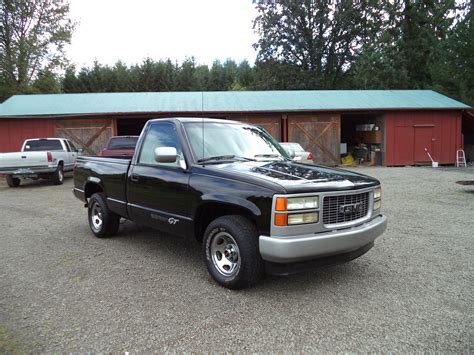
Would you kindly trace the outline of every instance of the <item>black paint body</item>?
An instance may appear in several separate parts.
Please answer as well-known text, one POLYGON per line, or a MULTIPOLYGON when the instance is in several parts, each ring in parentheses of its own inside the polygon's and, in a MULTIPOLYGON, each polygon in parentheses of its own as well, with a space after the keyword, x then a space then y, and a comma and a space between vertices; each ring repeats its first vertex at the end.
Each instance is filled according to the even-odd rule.
MULTIPOLYGON (((379 181, 367 176, 339 169, 334 169, 321 166, 296 163, 289 160, 267 161, 232 162, 204 165, 195 161, 188 144, 182 122, 202 119, 172 119, 149 120, 143 131, 132 159, 121 159, 98 157, 79 157, 75 168, 74 179, 74 194, 84 202, 95 192, 103 192, 106 196, 110 209, 121 216, 134 221, 172 234, 201 237, 202 230, 198 230, 199 218, 208 210, 219 211, 231 209, 241 211, 255 222, 261 235, 269 235, 273 194, 288 194, 359 189, 379 185, 379 181), (186 162, 187 168, 137 164, 137 158, 149 127, 157 122, 170 122, 175 125, 186 162)), ((215 120, 203 119, 211 122, 215 120)))

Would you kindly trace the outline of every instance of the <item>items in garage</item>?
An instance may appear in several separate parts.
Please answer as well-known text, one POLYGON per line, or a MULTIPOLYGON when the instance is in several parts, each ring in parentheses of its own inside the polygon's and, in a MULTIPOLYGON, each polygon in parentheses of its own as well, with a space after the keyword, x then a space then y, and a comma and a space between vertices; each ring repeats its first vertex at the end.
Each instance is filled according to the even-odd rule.
POLYGON ((361 118, 357 117, 349 120, 343 123, 341 131, 341 138, 348 142, 346 143, 341 143, 341 163, 347 166, 351 160, 346 158, 350 155, 352 159, 352 166, 359 165, 365 165, 369 166, 378 165, 382 165, 382 155, 381 148, 383 140, 383 133, 375 122, 377 122, 377 117, 367 117, 361 118), (347 149, 342 149, 343 145, 347 149))

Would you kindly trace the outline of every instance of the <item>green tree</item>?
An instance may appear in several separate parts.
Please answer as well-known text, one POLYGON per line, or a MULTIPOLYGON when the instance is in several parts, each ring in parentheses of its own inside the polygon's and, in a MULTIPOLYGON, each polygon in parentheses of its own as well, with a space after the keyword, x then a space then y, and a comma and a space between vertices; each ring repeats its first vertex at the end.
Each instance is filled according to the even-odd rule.
POLYGON ((438 74, 432 70, 440 61, 444 61, 445 54, 442 50, 456 23, 456 14, 463 5, 458 3, 454 0, 399 0, 397 1, 387 1, 384 5, 384 21, 376 36, 372 42, 365 45, 361 54, 351 69, 355 85, 361 88, 386 88, 407 89, 428 88, 432 86, 435 78, 438 74))
POLYGON ((56 68, 60 67, 66 63, 64 47, 70 41, 72 32, 75 24, 68 18, 69 6, 67 0, 1 0, 0 5, 0 73, 3 99, 15 93, 28 92, 32 82, 38 79, 39 73, 52 73, 56 68))
MULTIPOLYGON (((253 25, 260 38, 254 46, 258 52, 257 58, 259 62, 280 63, 284 65, 285 73, 291 75, 302 72, 304 76, 298 75, 294 79, 305 81, 296 85, 308 88, 334 88, 341 84, 344 80, 345 73, 360 52, 362 45, 371 39, 376 28, 381 24, 381 8, 378 1, 318 0, 281 0, 274 3, 257 4, 258 14, 253 25)), ((275 76, 279 75, 280 66, 276 66, 275 76)), ((286 85, 294 86, 287 82, 286 85)))
POLYGON ((177 64, 173 64, 169 58, 167 61, 161 60, 156 62, 148 57, 142 64, 132 67, 132 71, 133 81, 136 85, 132 91, 146 92, 159 91, 173 91, 175 87, 177 68, 177 64))
POLYGON ((176 86, 175 91, 190 91, 197 90, 197 84, 195 79, 195 75, 196 67, 195 60, 192 56, 191 58, 186 58, 178 68, 177 71, 176 86))
POLYGON ((39 72, 35 80, 32 83, 29 92, 34 93, 48 94, 55 93, 61 93, 61 84, 59 79, 57 75, 51 71, 46 69, 39 72))
POLYGON ((208 90, 209 82, 209 67, 206 65, 198 65, 195 70, 194 73, 194 80, 196 84, 197 90, 203 91, 208 90))
POLYGON ((461 13, 460 18, 453 29, 448 35, 447 39, 437 48, 436 59, 431 67, 431 75, 433 79, 433 87, 437 90, 443 92, 448 95, 459 99, 473 106, 474 102, 474 17, 472 10, 472 4, 468 1, 462 9, 464 13, 461 13))
POLYGON ((70 66, 66 68, 64 75, 61 82, 62 86, 62 90, 66 93, 74 93, 85 92, 85 89, 81 84, 79 80, 76 76, 76 70, 74 66, 70 66))

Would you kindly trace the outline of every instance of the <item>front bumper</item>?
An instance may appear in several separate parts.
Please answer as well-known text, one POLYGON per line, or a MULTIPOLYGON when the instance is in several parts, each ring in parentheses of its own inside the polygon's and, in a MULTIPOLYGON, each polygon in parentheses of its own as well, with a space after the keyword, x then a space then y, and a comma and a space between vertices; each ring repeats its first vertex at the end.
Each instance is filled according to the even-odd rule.
POLYGON ((371 243, 386 230, 387 218, 382 215, 378 216, 367 222, 357 226, 323 233, 293 236, 278 237, 266 236, 259 236, 259 242, 260 254, 264 260, 277 263, 288 263, 314 259, 321 257, 347 253, 358 249, 371 243))

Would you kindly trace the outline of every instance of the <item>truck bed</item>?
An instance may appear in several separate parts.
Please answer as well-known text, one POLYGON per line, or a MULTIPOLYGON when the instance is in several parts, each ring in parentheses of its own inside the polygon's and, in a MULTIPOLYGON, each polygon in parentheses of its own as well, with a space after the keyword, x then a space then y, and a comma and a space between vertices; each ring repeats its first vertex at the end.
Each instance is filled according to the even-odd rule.
POLYGON ((76 195, 85 201, 85 198, 81 196, 86 192, 88 182, 92 181, 99 184, 103 189, 106 194, 109 207, 115 212, 124 217, 128 217, 126 206, 126 185, 127 176, 131 161, 131 159, 123 158, 113 158, 93 156, 80 156, 76 162, 74 184, 74 191, 76 195))

